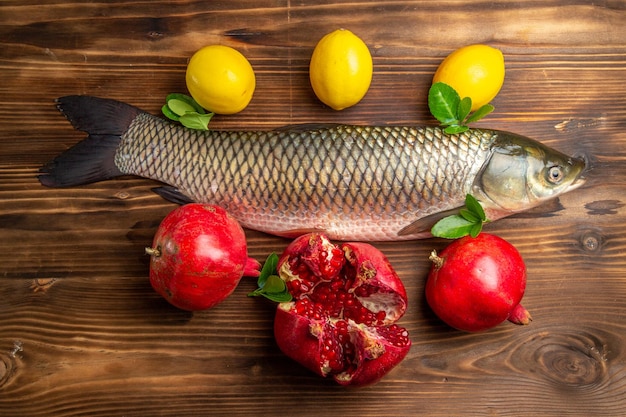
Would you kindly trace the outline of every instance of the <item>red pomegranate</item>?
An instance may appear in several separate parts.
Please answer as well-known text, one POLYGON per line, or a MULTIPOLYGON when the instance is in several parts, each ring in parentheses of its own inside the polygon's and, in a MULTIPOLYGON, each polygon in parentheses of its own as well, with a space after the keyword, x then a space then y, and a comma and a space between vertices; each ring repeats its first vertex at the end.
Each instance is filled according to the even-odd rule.
POLYGON ((526 283, 526 267, 520 254, 514 246, 507 241, 497 236, 481 232, 476 238, 466 236, 451 243, 439 254, 433 253, 430 258, 433 261, 425 289, 427 302, 438 317, 452 327, 469 332, 475 332, 489 329, 507 320, 517 324, 528 324, 531 319, 529 313, 520 303, 525 291, 526 283))
POLYGON ((152 247, 145 250, 151 255, 150 270, 150 281, 154 289, 173 305, 181 309, 193 311, 211 308, 221 302, 232 293, 243 276, 259 276, 260 264, 254 259, 248 257, 244 231, 237 221, 223 209, 217 206, 194 203, 181 206, 169 213, 162 221, 154 237, 152 247))
POLYGON ((294 301, 278 304, 274 328, 277 344, 286 355, 323 377, 329 376, 342 385, 360 386, 376 382, 403 360, 411 346, 408 331, 394 323, 406 312, 407 300, 405 288, 385 256, 374 246, 363 243, 345 243, 335 246, 324 234, 312 233, 297 238, 286 249, 278 262, 278 271, 293 297, 294 301))

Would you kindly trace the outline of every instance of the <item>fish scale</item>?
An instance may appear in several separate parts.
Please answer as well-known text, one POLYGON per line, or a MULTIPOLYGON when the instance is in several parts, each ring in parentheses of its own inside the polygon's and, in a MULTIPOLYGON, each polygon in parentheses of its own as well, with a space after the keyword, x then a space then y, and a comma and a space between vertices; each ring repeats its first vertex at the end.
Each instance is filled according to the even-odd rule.
POLYGON ((447 138, 447 146, 441 147, 442 134, 439 128, 368 127, 341 126, 300 132, 275 131, 242 133, 193 131, 176 126, 144 113, 137 117, 123 136, 117 153, 116 162, 121 172, 159 180, 176 186, 178 190, 195 201, 214 203, 224 207, 246 227, 257 229, 283 227, 285 231, 322 229, 340 239, 352 228, 371 228, 371 221, 379 222, 392 212, 396 215, 395 221, 387 221, 367 238, 378 240, 398 231, 415 219, 439 210, 457 207, 471 187, 471 180, 486 157, 495 135, 491 132, 476 131, 447 138), (329 230, 328 224, 346 223, 351 223, 345 230, 329 230))
POLYGON ((300 126, 272 131, 243 132, 192 130, 151 115, 137 108, 118 101, 88 96, 68 96, 58 99, 58 107, 75 127, 88 133, 87 138, 41 168, 39 178, 42 184, 53 187, 73 186, 130 174, 157 180, 169 185, 160 189, 160 194, 175 201, 193 201, 221 205, 245 227, 283 236, 294 236, 311 231, 325 232, 332 239, 382 241, 429 237, 429 229, 437 219, 462 206, 468 192, 477 197, 491 221, 533 207, 581 185, 585 161, 572 158, 531 139, 508 132, 474 129, 448 136, 440 127, 362 126, 300 126))

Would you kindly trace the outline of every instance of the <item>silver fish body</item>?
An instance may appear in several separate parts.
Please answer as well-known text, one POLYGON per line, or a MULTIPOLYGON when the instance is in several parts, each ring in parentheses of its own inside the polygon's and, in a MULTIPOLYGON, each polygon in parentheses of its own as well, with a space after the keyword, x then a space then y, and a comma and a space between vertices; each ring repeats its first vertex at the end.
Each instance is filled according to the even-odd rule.
MULTIPOLYGON (((82 106, 72 103, 77 95, 60 99, 59 107, 76 127, 90 132, 92 141, 111 139, 109 148, 113 162, 104 178, 122 174, 131 174, 153 179, 169 184, 186 200, 221 205, 245 227, 281 236, 293 236, 310 231, 323 231, 333 239, 376 241, 415 239, 430 236, 429 230, 436 219, 463 205, 466 194, 470 193, 479 199, 491 220, 528 209, 581 185, 584 161, 569 157, 528 138, 506 132, 472 129, 459 135, 447 135, 438 127, 358 126, 335 125, 317 127, 305 126, 273 131, 243 132, 189 130, 118 102, 81 96, 82 106), (90 119, 98 117, 79 108, 98 107, 101 114, 119 115, 121 127, 112 121, 100 122, 90 119)), ((45 185, 60 186, 84 183, 80 170, 71 168, 62 155, 42 170, 40 179, 45 185), (71 181, 55 181, 56 177, 64 168, 71 181)), ((88 181, 98 180, 97 174, 92 174, 88 181)))

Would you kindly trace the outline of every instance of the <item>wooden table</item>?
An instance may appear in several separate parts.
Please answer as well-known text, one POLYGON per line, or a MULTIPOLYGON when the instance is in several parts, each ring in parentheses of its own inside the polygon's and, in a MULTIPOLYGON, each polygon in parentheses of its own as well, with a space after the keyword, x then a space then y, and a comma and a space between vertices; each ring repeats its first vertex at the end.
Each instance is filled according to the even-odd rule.
MULTIPOLYGON (((0 416, 282 415, 396 416, 626 416, 626 3, 620 0, 589 2, 549 1, 367 1, 354 3, 269 0, 214 2, 4 0, 0 5, 0 336, 0 416), (124 100, 157 114, 168 92, 185 92, 184 73, 188 57, 202 46, 216 43, 234 46, 248 57, 256 71, 258 87, 251 105, 241 114, 214 118, 214 128, 263 129, 304 122, 337 122, 367 124, 435 124, 426 106, 426 94, 435 69, 445 55, 464 44, 487 43, 504 51, 507 70, 505 85, 494 103, 497 111, 478 125, 514 131, 540 140, 567 153, 586 155, 592 166, 585 186, 538 210, 491 224, 487 229, 511 241, 527 261, 529 280, 524 302, 535 320, 524 328, 505 323, 486 333, 468 334, 447 328, 428 308, 423 293, 430 250, 443 248, 447 242, 438 239, 376 245, 386 253, 408 288, 410 307, 401 323, 409 329, 414 344, 406 360, 377 385, 360 389, 343 389, 287 360, 275 345, 272 332, 274 305, 245 296, 256 287, 254 280, 244 280, 230 298, 213 310, 191 314, 170 306, 151 289, 148 279, 148 259, 144 254, 160 221, 174 206, 152 193, 153 181, 130 177, 69 189, 46 189, 34 178, 39 166, 82 138, 54 108, 53 99, 66 94, 88 94, 124 100), (341 26, 352 30, 369 44, 376 69, 370 91, 359 105, 339 113, 318 103, 308 84, 308 59, 320 36, 341 26)), ((287 240, 247 230, 250 254, 260 260, 286 247, 287 240)))

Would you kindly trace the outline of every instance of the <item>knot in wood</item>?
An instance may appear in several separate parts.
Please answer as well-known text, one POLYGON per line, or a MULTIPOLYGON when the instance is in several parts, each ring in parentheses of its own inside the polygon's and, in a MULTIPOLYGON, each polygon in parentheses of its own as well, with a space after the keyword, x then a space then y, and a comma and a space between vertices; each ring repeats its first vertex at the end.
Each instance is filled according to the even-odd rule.
POLYGON ((15 373, 17 368, 16 363, 16 355, 12 352, 4 352, 0 353, 0 390, 6 385, 8 384, 12 377, 15 373))
POLYGON ((585 252, 598 253, 602 248, 604 243, 604 239, 602 235, 598 232, 594 230, 584 230, 579 236, 579 242, 581 247, 585 252))
POLYGON ((547 335, 540 341, 534 354, 536 363, 541 366, 540 371, 547 378, 563 388, 567 387, 594 391, 606 383, 607 377, 607 370, 606 347, 597 336, 584 332, 577 334, 565 332, 557 334, 547 335))

